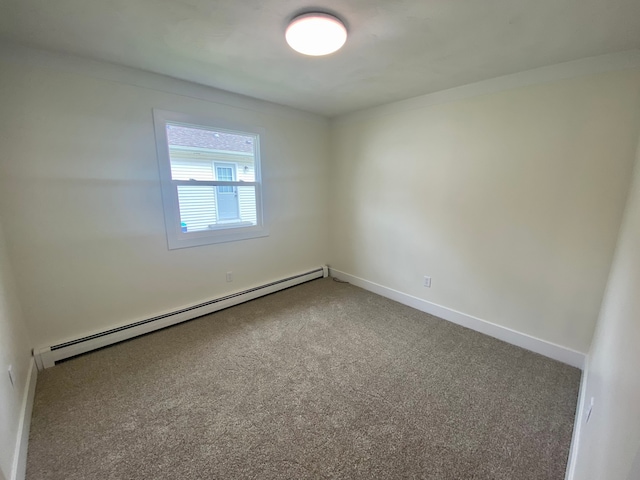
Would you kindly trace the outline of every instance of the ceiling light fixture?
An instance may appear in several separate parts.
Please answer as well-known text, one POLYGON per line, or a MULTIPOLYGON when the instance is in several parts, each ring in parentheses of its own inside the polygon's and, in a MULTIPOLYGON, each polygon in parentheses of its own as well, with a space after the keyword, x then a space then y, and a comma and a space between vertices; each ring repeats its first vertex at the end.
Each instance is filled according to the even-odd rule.
POLYGON ((320 56, 332 53, 340 49, 346 41, 347 35, 347 30, 343 23, 335 16, 324 13, 316 12, 312 13, 306 13, 296 17, 291 21, 286 31, 286 40, 290 47, 300 53, 312 56, 320 56))

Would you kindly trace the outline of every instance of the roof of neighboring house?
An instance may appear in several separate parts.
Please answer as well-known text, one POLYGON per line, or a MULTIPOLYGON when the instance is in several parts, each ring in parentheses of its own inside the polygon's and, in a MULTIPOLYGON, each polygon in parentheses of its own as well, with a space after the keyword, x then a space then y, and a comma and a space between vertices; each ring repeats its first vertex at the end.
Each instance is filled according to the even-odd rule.
POLYGON ((253 153, 253 139, 251 136, 219 132, 174 125, 167 125, 167 130, 168 142, 170 146, 176 146, 193 147, 245 153, 253 153))

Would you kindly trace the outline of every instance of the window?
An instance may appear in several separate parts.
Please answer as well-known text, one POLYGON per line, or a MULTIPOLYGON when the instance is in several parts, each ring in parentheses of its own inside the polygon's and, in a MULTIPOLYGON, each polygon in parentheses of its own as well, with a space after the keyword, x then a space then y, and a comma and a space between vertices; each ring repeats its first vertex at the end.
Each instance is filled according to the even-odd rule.
POLYGON ((269 235, 262 223, 261 185, 260 178, 260 129, 223 123, 165 111, 154 110, 154 117, 159 167, 168 244, 171 249, 246 239, 269 235))

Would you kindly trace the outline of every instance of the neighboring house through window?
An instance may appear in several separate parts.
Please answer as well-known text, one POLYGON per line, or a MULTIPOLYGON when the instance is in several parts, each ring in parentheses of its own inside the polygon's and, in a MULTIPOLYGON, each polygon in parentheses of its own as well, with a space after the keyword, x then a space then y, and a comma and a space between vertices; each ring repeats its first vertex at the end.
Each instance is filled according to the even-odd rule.
POLYGON ((154 118, 168 242, 170 249, 251 238, 268 235, 262 223, 261 183, 260 178, 260 129, 244 126, 238 126, 165 111, 154 110, 154 118))

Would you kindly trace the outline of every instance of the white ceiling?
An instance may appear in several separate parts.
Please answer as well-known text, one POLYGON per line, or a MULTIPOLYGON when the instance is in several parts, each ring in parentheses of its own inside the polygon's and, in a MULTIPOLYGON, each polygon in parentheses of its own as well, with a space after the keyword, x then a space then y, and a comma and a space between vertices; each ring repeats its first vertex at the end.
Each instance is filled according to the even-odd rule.
POLYGON ((0 38, 11 42, 98 59, 155 72, 331 116, 512 73, 590 56, 640 48, 640 0, 313 0, 0 0, 0 38), (289 49, 284 40, 285 25, 295 14, 316 9, 335 13, 346 22, 350 36, 344 48, 331 56, 318 58, 302 56, 289 49))

